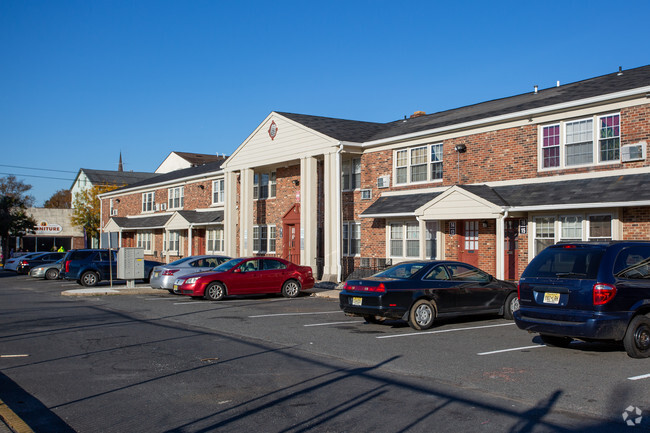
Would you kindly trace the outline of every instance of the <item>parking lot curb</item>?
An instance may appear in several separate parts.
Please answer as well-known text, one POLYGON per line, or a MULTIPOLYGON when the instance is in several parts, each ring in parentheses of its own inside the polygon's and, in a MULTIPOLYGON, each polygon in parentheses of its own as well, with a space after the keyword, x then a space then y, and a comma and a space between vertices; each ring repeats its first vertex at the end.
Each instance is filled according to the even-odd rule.
POLYGON ((17 433, 33 433, 33 430, 14 412, 0 399, 0 418, 12 432, 17 433))
POLYGON ((167 293, 168 292, 147 287, 125 288, 118 288, 103 287, 99 288, 89 288, 66 290, 60 293, 64 296, 91 296, 114 295, 126 295, 149 294, 167 293))

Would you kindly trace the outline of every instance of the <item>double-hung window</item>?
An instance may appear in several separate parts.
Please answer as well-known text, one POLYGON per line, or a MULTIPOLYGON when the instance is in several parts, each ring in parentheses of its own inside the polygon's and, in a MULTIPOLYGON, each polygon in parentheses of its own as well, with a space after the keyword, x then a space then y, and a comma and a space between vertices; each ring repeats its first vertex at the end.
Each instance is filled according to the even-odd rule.
POLYGON ((443 174, 443 147, 442 143, 414 147, 395 151, 394 156, 395 185, 402 185, 412 183, 419 183, 442 180, 443 174))
POLYGON ((155 209, 155 193, 153 192, 147 192, 142 194, 142 212, 153 212, 155 209))
POLYGON ((542 126, 540 130, 540 142, 539 165, 541 170, 552 169, 558 169, 616 162, 620 162, 620 113, 598 116, 594 116, 542 126))
POLYGON ((534 217, 535 228, 534 231, 534 251, 535 255, 539 254, 544 248, 560 241, 577 241, 598 240, 607 241, 613 239, 612 230, 612 215, 608 214, 594 214, 590 215, 578 214, 573 215, 545 216, 534 217))
POLYGON ((168 246, 167 250, 178 255, 180 254, 180 232, 178 231, 171 231, 169 232, 168 241, 168 246))
POLYGON ((354 222, 343 222, 343 255, 350 256, 355 256, 360 254, 360 242, 361 224, 358 222, 354 222))
POLYGON ((269 173, 254 173, 254 180, 253 191, 254 199, 261 199, 274 198, 276 195, 276 172, 271 172, 269 173))
POLYGON ((137 247, 143 249, 145 253, 151 253, 152 251, 153 237, 153 233, 150 231, 143 231, 137 232, 136 239, 137 243, 137 247))
POLYGON ((168 209, 182 209, 184 204, 184 187, 183 186, 179 187, 175 187, 168 190, 168 209))
POLYGON ((220 253, 224 251, 224 230, 222 226, 217 227, 206 230, 206 253, 211 254, 220 253))
POLYGON ((257 225, 253 227, 253 252, 263 254, 270 253, 275 253, 276 243, 276 229, 274 225, 257 225))
POLYGON ((394 222, 389 224, 389 253, 390 257, 400 258, 404 257, 415 258, 420 256, 420 231, 418 222, 412 222, 394 222))
POLYGON ((218 179, 213 181, 212 186, 213 190, 212 201, 213 204, 220 204, 224 202, 224 179, 218 179))
POLYGON ((352 190, 360 188, 361 162, 360 158, 355 158, 350 160, 342 162, 342 190, 352 190))

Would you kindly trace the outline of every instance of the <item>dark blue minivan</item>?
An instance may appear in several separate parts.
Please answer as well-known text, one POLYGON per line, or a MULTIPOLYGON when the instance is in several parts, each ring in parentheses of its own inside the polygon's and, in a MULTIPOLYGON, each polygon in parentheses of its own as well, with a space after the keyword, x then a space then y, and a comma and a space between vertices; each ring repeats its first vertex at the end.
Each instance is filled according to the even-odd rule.
POLYGON ((530 332, 538 333, 547 345, 566 347, 574 339, 589 341, 622 341, 629 356, 635 358, 644 358, 650 356, 650 242, 636 241, 611 241, 607 242, 589 242, 561 243, 548 247, 533 259, 522 274, 518 288, 520 308, 514 315, 517 326, 530 332))

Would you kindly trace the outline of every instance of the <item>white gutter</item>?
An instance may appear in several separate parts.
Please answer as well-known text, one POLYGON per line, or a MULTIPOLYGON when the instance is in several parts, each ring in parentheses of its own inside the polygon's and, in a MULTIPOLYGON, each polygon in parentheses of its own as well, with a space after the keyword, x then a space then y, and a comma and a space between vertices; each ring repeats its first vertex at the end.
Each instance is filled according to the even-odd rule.
POLYGON ((224 175, 225 172, 222 170, 218 172, 211 172, 207 174, 202 174, 184 178, 180 178, 163 182, 140 186, 110 191, 97 195, 101 199, 121 195, 121 194, 153 189, 159 187, 170 185, 178 185, 180 186, 188 183, 192 181, 211 178, 217 176, 224 175))
POLYGON ((336 153, 336 178, 335 182, 336 188, 336 204, 337 210, 336 215, 336 228, 338 235, 336 238, 337 264, 337 282, 341 282, 342 270, 341 260, 342 258, 342 243, 340 230, 342 226, 342 202, 341 179, 341 156, 344 146, 343 142, 339 142, 339 148, 336 153))
POLYGON ((409 217, 416 216, 414 211, 412 212, 405 213, 375 214, 363 214, 359 216, 362 218, 392 218, 405 217, 409 217))
POLYGON ((552 111, 564 110, 584 105, 595 104, 614 99, 628 98, 634 96, 641 96, 645 93, 650 92, 650 86, 628 90, 574 101, 522 111, 518 111, 511 113, 473 121, 446 126, 413 133, 376 140, 363 143, 364 148, 398 141, 402 141, 445 132, 453 130, 474 127, 485 124, 496 123, 519 118, 524 118, 534 116, 552 111))
POLYGON ((547 210, 585 209, 589 208, 594 209, 603 208, 620 207, 650 206, 650 200, 646 200, 644 201, 622 202, 590 203, 580 203, 561 205, 546 205, 524 206, 516 206, 505 208, 511 212, 544 211, 547 210))

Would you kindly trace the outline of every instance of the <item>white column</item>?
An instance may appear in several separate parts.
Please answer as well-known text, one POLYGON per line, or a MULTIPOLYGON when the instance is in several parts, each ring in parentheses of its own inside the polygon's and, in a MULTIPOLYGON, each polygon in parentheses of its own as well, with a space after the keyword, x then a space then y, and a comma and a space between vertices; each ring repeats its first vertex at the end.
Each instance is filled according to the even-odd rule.
POLYGON ((253 249, 253 208, 254 204, 253 195, 254 171, 251 169, 245 169, 241 171, 241 187, 239 207, 240 246, 239 256, 243 257, 252 255, 253 249))
POLYGON ((503 279, 505 274, 504 246, 505 240, 505 215, 499 215, 496 220, 496 243, 495 247, 496 255, 496 279, 503 279))
POLYGON ((189 225, 188 230, 188 247, 187 256, 191 256, 192 255, 193 233, 193 229, 192 225, 189 225))
POLYGON ((224 183, 224 191, 225 195, 224 206, 224 253, 229 256, 233 257, 237 256, 237 241, 236 237, 238 220, 237 217, 238 204, 237 195, 237 173, 231 171, 229 172, 225 172, 224 183))
POLYGON ((316 271, 317 245, 318 221, 317 222, 318 191, 317 187, 318 177, 317 159, 313 157, 301 158, 300 192, 301 208, 301 222, 300 226, 301 246, 300 256, 302 265, 311 266, 314 272, 316 271))
POLYGON ((340 169, 341 161, 339 152, 335 152, 324 155, 324 271, 323 280, 333 281, 338 282, 340 278, 341 244, 340 232, 341 224, 341 185, 340 178, 341 174, 340 169))

